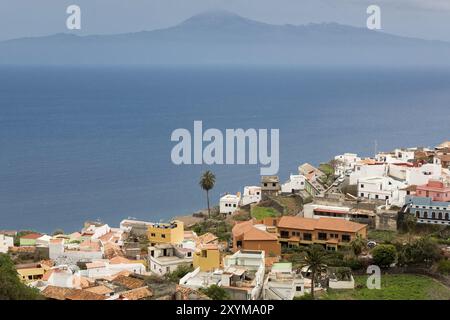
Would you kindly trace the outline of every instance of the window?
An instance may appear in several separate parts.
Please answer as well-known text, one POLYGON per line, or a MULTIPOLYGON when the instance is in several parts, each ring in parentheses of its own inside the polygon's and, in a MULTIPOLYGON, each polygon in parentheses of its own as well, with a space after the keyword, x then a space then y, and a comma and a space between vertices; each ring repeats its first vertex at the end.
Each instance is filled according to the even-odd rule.
POLYGON ((207 258, 207 250, 202 250, 201 254, 202 258, 207 258))
POLYGON ((361 184, 361 188, 364 188, 364 184, 361 184))
POLYGON ((389 196, 386 196, 385 199, 388 200, 389 200, 389 196))
POLYGON ((267 187, 267 183, 264 183, 264 187, 267 187))
POLYGON ((302 287, 300 286, 296 286, 296 291, 298 292, 302 292, 302 287))
POLYGON ((351 239, 350 235, 342 235, 342 241, 345 242, 349 242, 351 239))
POLYGON ((364 193, 361 193, 360 196, 363 197, 364 197, 364 193))
POLYGON ((276 185, 276 183, 272 183, 272 186, 275 187, 276 185))
POLYGON ((377 195, 375 195, 375 199, 379 199, 379 196, 377 195))
POLYGON ((303 239, 307 241, 312 241, 312 234, 310 233, 304 233, 303 235, 303 239))
POLYGON ((237 247, 242 247, 242 241, 237 241, 236 244, 237 247))
POLYGON ((151 237, 155 237, 157 235, 155 233, 151 233, 151 237))
POLYGON ((416 211, 416 218, 419 218, 420 216, 420 212, 418 211, 416 211))
POLYGON ((442 212, 439 212, 438 215, 438 219, 442 219, 442 212))
POLYGON ((289 232, 287 231, 281 231, 280 234, 281 237, 284 238, 288 238, 289 236, 289 232))
POLYGON ((318 235, 318 239, 321 240, 327 240, 327 234, 325 233, 320 233, 319 231, 318 235))
POLYGON ((166 235, 164 234, 161 235, 162 238, 166 238, 166 235))

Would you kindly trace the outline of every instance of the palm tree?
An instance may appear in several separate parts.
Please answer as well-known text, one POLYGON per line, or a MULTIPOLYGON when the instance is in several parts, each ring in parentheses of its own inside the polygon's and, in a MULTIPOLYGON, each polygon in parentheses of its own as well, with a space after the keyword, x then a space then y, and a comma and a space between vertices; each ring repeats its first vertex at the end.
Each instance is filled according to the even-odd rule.
POLYGON ((358 234, 355 239, 352 240, 350 244, 354 254, 357 256, 362 253, 362 252, 366 247, 366 243, 364 239, 358 234))
POLYGON ((208 215, 209 219, 211 216, 210 207, 209 196, 209 192, 214 186, 216 178, 214 174, 210 171, 209 170, 205 171, 201 177, 199 184, 200 185, 202 189, 206 191, 207 199, 208 215))
POLYGON ((322 246, 318 245, 311 245, 305 252, 303 259, 303 267, 307 267, 307 272, 310 272, 311 276, 311 296, 314 300, 314 292, 315 280, 317 276, 318 276, 327 270, 327 266, 326 264, 327 258, 327 254, 325 250, 322 246))

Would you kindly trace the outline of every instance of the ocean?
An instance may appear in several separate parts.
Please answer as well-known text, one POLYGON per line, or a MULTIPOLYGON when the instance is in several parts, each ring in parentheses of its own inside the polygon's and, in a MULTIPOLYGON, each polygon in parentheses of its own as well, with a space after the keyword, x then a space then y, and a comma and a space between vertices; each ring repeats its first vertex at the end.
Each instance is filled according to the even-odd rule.
POLYGON ((46 232, 61 228, 67 232, 79 230, 85 220, 100 220, 114 226, 127 217, 156 221, 194 212, 206 206, 205 194, 198 185, 199 177, 208 168, 216 174, 217 182, 212 194, 212 203, 216 205, 221 194, 242 191, 244 185, 259 184, 259 165, 227 165, 210 167, 206 165, 174 165, 169 155, 175 143, 170 141, 171 132, 179 127, 193 130, 193 121, 202 120, 204 128, 280 129, 280 176, 283 181, 304 162, 315 164, 328 161, 336 154, 354 152, 364 156, 373 156, 375 149, 388 151, 396 147, 433 146, 450 138, 450 70, 402 69, 305 68, 229 66, 187 67, 10 67, 0 67, 0 229, 29 229, 46 232))

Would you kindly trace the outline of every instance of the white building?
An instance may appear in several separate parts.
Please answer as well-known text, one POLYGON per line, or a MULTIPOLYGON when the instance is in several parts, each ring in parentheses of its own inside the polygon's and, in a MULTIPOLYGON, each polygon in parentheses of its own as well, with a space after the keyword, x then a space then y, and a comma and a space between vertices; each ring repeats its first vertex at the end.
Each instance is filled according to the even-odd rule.
POLYGON ((68 288, 81 289, 82 285, 81 286, 82 277, 79 268, 75 266, 60 265, 52 268, 44 275, 43 281, 45 281, 45 285, 49 285, 59 287, 68 288))
POLYGON ((231 215, 232 214, 239 209, 240 198, 240 194, 235 195, 229 194, 227 194, 220 198, 220 204, 219 202, 220 212, 222 214, 227 214, 231 215))
POLYGON ((85 241, 80 244, 65 244, 63 239, 51 239, 49 246, 49 258, 55 261, 57 265, 75 265, 79 262, 90 262, 90 261, 102 259, 104 254, 102 246, 100 241, 85 241))
POLYGON ((274 263, 264 283, 263 294, 263 300, 292 300, 296 297, 303 296, 304 294, 304 280, 301 274, 298 274, 292 270, 292 263, 274 263))
POLYGON ((383 163, 374 162, 369 164, 366 160, 355 164, 354 172, 351 173, 349 179, 349 185, 353 185, 357 184, 358 180, 370 177, 382 177, 387 175, 387 165, 383 163))
POLYGON ((419 167, 417 167, 411 164, 401 163, 392 163, 388 165, 388 175, 398 180, 403 180, 408 185, 422 185, 427 184, 430 179, 436 180, 440 180, 442 176, 442 168, 440 165, 432 164, 425 164, 419 167))
POLYGON ((410 148, 404 149, 398 148, 391 152, 381 152, 376 154, 375 159, 380 162, 389 163, 404 163, 415 160, 415 153, 417 150, 417 148, 410 148))
POLYGON ((258 300, 261 296, 264 282, 265 266, 265 256, 264 251, 258 251, 245 250, 239 251, 232 255, 224 258, 224 269, 216 270, 212 272, 201 272, 199 268, 185 275, 179 282, 180 285, 193 289, 206 288, 212 285, 222 286, 228 292, 233 300, 258 300))
POLYGON ((44 247, 48 247, 51 239, 52 239, 52 237, 48 235, 44 235, 36 239, 36 246, 44 247))
POLYGON ((345 174, 346 172, 355 170, 354 169, 356 164, 357 163, 362 159, 356 155, 358 154, 350 153, 343 153, 345 154, 335 156, 336 164, 335 171, 335 175, 340 176, 345 174))
POLYGON ((174 271, 181 265, 185 265, 192 266, 193 260, 193 256, 194 250, 187 248, 182 248, 169 244, 157 244, 159 245, 148 247, 148 261, 149 271, 158 275, 161 276, 174 271))
POLYGON ((247 205, 251 203, 259 203, 261 200, 261 187, 259 186, 245 186, 244 189, 243 195, 241 199, 241 205, 243 206, 247 205))
POLYGON ((81 234, 85 237, 90 237, 90 239, 97 239, 110 232, 111 228, 106 224, 97 225, 91 224, 83 229, 81 234))
POLYGON ((358 197, 365 198, 371 200, 380 200, 385 201, 386 204, 391 205, 404 205, 399 202, 400 198, 399 193, 400 190, 408 186, 404 183, 389 177, 378 177, 373 177, 363 178, 358 180, 358 197))
POLYGON ((9 249, 9 248, 14 246, 14 241, 13 237, 7 236, 3 234, 0 234, 0 253, 7 253, 9 249))
POLYGON ((89 278, 93 279, 106 278, 113 276, 123 271, 127 271, 131 273, 140 274, 145 274, 146 270, 145 266, 141 263, 126 259, 117 257, 119 260, 117 261, 113 259, 109 260, 95 260, 91 262, 86 264, 86 270, 81 271, 82 275, 89 278))
POLYGON ((305 180, 306 180, 305 176, 301 175, 292 175, 291 173, 289 180, 286 181, 281 187, 281 192, 284 193, 295 193, 305 189, 305 180))

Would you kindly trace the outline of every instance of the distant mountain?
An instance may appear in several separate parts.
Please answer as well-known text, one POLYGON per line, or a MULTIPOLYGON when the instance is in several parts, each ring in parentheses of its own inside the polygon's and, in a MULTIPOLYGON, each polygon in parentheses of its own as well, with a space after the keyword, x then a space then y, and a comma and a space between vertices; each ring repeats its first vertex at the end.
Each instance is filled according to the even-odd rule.
POLYGON ((25 38, 0 42, 0 64, 169 64, 290 64, 313 65, 389 65, 393 66, 416 65, 450 65, 450 43, 409 38, 391 35, 386 33, 332 23, 312 24, 300 26, 290 25, 273 25, 251 20, 232 13, 219 11, 198 14, 173 27, 157 30, 115 35, 78 36, 71 34, 59 34, 43 37, 25 38))

